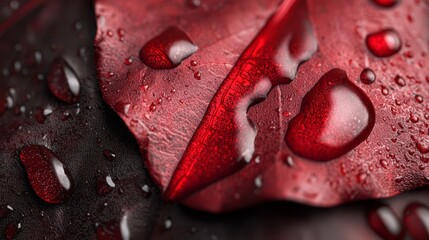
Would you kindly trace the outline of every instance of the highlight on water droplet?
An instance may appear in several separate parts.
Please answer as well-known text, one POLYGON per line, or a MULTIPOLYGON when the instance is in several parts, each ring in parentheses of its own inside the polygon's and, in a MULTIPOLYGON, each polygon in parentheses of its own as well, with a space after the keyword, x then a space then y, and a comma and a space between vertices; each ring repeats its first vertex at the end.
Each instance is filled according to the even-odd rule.
POLYGON ((300 111, 290 122, 286 133, 285 140, 290 149, 295 153, 303 157, 308 158, 313 160, 324 161, 333 159, 345 154, 354 148, 367 138, 371 132, 375 122, 375 111, 371 101, 366 94, 349 80, 346 73, 340 69, 333 69, 324 75, 306 95, 303 99, 300 111))
POLYGON ((196 52, 198 48, 191 40, 188 35, 178 28, 176 27, 169 27, 159 35, 155 37, 144 45, 140 52, 139 56, 142 62, 148 66, 155 69, 171 69, 177 67, 182 61, 190 56, 196 52))
POLYGON ((47 79, 49 89, 52 94, 58 99, 69 104, 78 102, 80 97, 80 84, 78 76, 65 60, 61 58, 57 58, 51 63, 47 79))
POLYGON ((373 54, 378 57, 389 57, 393 55, 398 52, 401 48, 402 43, 398 33, 392 29, 385 29, 368 35, 366 39, 366 45, 369 50, 373 54))
POLYGON ((50 149, 40 145, 29 145, 22 148, 20 152, 20 159, 24 167, 31 185, 36 194, 43 200, 48 203, 57 204, 64 202, 71 192, 73 188, 73 181, 70 173, 68 169, 50 149))

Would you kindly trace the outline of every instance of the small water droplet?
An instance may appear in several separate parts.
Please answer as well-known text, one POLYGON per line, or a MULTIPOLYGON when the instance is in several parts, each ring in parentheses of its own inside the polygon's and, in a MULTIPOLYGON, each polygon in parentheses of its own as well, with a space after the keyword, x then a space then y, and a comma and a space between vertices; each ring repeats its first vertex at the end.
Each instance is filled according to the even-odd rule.
POLYGON ((132 57, 128 57, 130 58, 126 58, 124 61, 124 64, 127 65, 131 65, 133 62, 134 61, 132 57))
POLYGON ((401 87, 404 87, 406 84, 406 82, 404 78, 398 75, 397 75, 394 80, 397 85, 401 87))
POLYGON ((386 96, 390 93, 389 89, 384 86, 382 86, 381 89, 381 93, 385 96, 386 96))
POLYGON ((125 102, 121 101, 117 102, 114 106, 114 109, 118 112, 127 116, 128 114, 128 112, 130 108, 130 103, 125 102))
POLYGON ((22 224, 19 222, 12 222, 7 225, 5 231, 5 236, 6 240, 11 240, 15 238, 17 234, 21 231, 22 227, 22 224))
POLYGON ((403 222, 406 229, 413 239, 418 240, 429 239, 429 209, 425 205, 418 203, 410 203, 404 211, 403 222))
POLYGON ((177 67, 183 60, 190 56, 198 50, 198 48, 190 39, 184 32, 176 27, 169 27, 163 32, 159 35, 155 37, 144 45, 139 55, 142 62, 148 66, 155 69, 169 69, 177 67))
POLYGON ((419 117, 415 114, 411 112, 410 115, 410 121, 413 123, 417 123, 419 121, 419 117))
POLYGON ((257 176, 254 180, 254 184, 256 188, 261 188, 262 186, 262 178, 261 176, 257 176))
POLYGON ((393 55, 398 52, 401 48, 401 41, 397 32, 391 29, 388 29, 373 33, 367 36, 366 41, 367 48, 377 57, 388 57, 393 55))
POLYGON ((40 145, 30 145, 22 148, 20 152, 20 159, 25 169, 31 185, 36 194, 43 200, 48 203, 57 204, 64 202, 71 192, 73 188, 73 183, 71 175, 67 168, 52 151, 45 147, 40 145))
POLYGON ((47 80, 50 91, 55 97, 64 102, 69 103, 75 103, 79 101, 80 95, 80 84, 79 79, 77 75, 73 69, 61 58, 58 58, 51 63, 49 71, 47 80))
POLYGON ((362 83, 367 84, 371 84, 376 80, 376 76, 373 70, 368 68, 366 68, 361 72, 360 77, 360 79, 362 83))
POLYGON ((198 61, 192 60, 190 62, 191 67, 192 66, 197 66, 198 63, 196 62, 198 61))
POLYGON ((394 240, 403 239, 404 233, 399 217, 395 214, 391 208, 385 205, 380 205, 370 210, 368 214, 368 222, 371 228, 382 238, 388 240, 394 240))
POLYGON ((151 192, 150 187, 146 184, 144 184, 141 188, 142 192, 143 192, 145 197, 147 198, 151 196, 151 192))
POLYGON ((388 163, 385 159, 381 159, 380 161, 380 165, 384 168, 387 168, 388 164, 388 163))
POLYGON ((194 78, 197 80, 201 80, 201 72, 197 71, 194 73, 194 78))
POLYGON ((116 158, 116 154, 112 151, 107 149, 105 149, 104 148, 103 153, 104 156, 107 160, 112 161, 116 158))
POLYGON ((111 192, 116 185, 110 175, 105 176, 107 177, 102 177, 98 178, 97 185, 97 193, 102 196, 104 196, 111 192))
POLYGON ((288 154, 284 160, 284 162, 287 166, 291 167, 294 167, 295 165, 295 163, 293 157, 289 155, 288 154))
POLYGON ((417 103, 422 103, 424 101, 422 96, 417 94, 416 96, 415 94, 415 99, 417 103))
POLYGON ((157 108, 155 104, 153 102, 149 107, 149 111, 153 112, 156 111, 157 108))
POLYGON ((0 207, 0 219, 6 218, 13 210, 13 208, 9 205, 3 205, 1 206, 0 207))
POLYGON ((324 161, 338 157, 348 152, 368 137, 374 125, 375 115, 374 107, 366 94, 349 80, 346 73, 342 70, 338 69, 333 69, 324 75, 308 93, 304 96, 299 114, 290 121, 285 138, 286 142, 293 152, 301 156, 315 160, 324 161), (328 83, 335 82, 334 85, 328 83))

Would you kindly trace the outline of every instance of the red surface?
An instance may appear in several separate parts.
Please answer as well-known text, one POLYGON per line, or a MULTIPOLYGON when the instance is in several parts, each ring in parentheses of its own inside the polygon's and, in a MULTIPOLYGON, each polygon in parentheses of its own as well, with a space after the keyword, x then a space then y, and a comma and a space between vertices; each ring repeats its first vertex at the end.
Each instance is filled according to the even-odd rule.
MULTIPOLYGON (((101 0, 95 2, 98 19, 97 45, 98 71, 102 93, 107 103, 116 109, 138 141, 148 167, 159 186, 165 191, 174 172, 173 180, 166 197, 178 198, 207 185, 184 202, 191 207, 215 212, 235 209, 270 199, 288 199, 314 205, 328 206, 358 199, 388 197, 425 184, 427 154, 425 150, 429 115, 426 102, 429 80, 425 67, 428 63, 427 1, 400 2, 393 8, 382 8, 371 2, 326 0, 322 1, 308 1, 309 16, 318 41, 318 50, 309 61, 300 67, 296 78, 292 83, 275 87, 261 103, 252 105, 245 116, 252 124, 245 122, 231 123, 232 113, 220 113, 215 110, 227 104, 234 107, 245 95, 254 92, 254 86, 241 89, 229 99, 216 100, 228 93, 227 84, 239 84, 238 70, 248 54, 255 57, 256 67, 269 72, 271 68, 260 67, 265 57, 248 53, 268 31, 280 35, 288 33, 280 30, 264 31, 270 24, 270 17, 280 6, 280 1, 246 1, 245 5, 237 1, 205 1, 198 7, 190 7, 182 2, 128 1, 101 0), (299 118, 299 110, 305 108, 303 99, 321 77, 334 68, 343 69, 361 96, 367 95, 375 110, 375 125, 368 137, 351 144, 352 148, 324 158, 332 160, 322 163, 302 154, 284 141, 291 118, 299 118), (184 31, 200 49, 174 69, 158 70, 150 68, 140 61, 124 64, 124 59, 136 59, 143 45, 171 26, 175 26, 184 31), (395 29, 403 46, 380 59, 366 42, 369 36, 381 29, 395 29), (240 130, 253 128, 256 132, 252 161, 243 168, 237 161, 243 152, 238 149, 240 130), (376 76, 375 82, 369 85, 360 82, 360 74, 364 68, 371 68, 376 76), (406 86, 400 86, 394 80, 398 74, 406 80, 406 86), (207 134, 215 122, 217 127, 214 135, 207 134), (201 80, 194 79, 195 72, 200 72, 201 80), (416 101, 416 95, 422 96, 423 101, 416 101), (116 34, 120 28, 124 34, 116 34)), ((263 45, 268 41, 277 41, 268 33, 259 46, 270 51, 260 51, 268 55, 277 48, 272 44, 263 45)), ((279 68, 293 74, 294 58, 279 58, 286 63, 279 68)), ((250 79, 259 79, 267 73, 251 71, 250 79)), ((292 57, 296 50, 301 47, 290 47, 292 57)), ((243 105, 244 113, 251 101, 243 105)), ((303 43, 302 38, 294 43, 303 43)), ((341 131, 340 135, 349 135, 341 131)))

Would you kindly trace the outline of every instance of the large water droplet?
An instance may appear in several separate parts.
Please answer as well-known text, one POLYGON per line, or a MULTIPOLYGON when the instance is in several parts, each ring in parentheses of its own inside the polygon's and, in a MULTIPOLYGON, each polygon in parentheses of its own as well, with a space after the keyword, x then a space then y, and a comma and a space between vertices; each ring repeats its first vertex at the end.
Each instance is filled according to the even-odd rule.
POLYGON ((399 218, 393 211, 391 208, 385 205, 380 205, 370 210, 368 214, 368 222, 371 228, 382 238, 388 240, 394 240, 403 239, 404 233, 401 222, 399 218))
POLYGON ((61 58, 56 58, 52 63, 50 67, 48 76, 47 80, 48 82, 48 86, 52 94, 58 99, 67 103, 75 103, 79 101, 80 95, 80 84, 79 79, 77 75, 71 67, 61 58))
POLYGON ((374 125, 375 117, 375 113, 374 108, 370 100, 365 93, 350 81, 344 71, 339 69, 333 69, 324 75, 308 93, 304 97, 299 114, 290 121, 285 139, 289 147, 297 154, 309 159, 324 161, 338 157, 346 153, 355 147, 368 137, 374 125))
POLYGON ((20 158, 25 168, 28 178, 33 189, 38 196, 47 203, 58 204, 64 202, 67 197, 73 188, 73 181, 70 173, 66 167, 52 151, 45 147, 40 145, 30 145, 22 148, 20 152, 20 158))
POLYGON ((429 209, 425 206, 419 203, 411 203, 405 208, 404 213, 403 222, 405 227, 414 240, 425 240, 429 239, 429 209))
POLYGON ((393 55, 398 52, 401 48, 401 41, 397 32, 391 29, 386 29, 375 33, 369 34, 366 39, 366 44, 368 48, 375 56, 380 57, 388 57, 393 55))
POLYGON ((176 27, 169 27, 163 32, 145 44, 141 50, 140 55, 139 55, 142 62, 148 66, 155 69, 169 69, 177 67, 183 60, 190 56, 198 50, 198 48, 184 32, 176 27))

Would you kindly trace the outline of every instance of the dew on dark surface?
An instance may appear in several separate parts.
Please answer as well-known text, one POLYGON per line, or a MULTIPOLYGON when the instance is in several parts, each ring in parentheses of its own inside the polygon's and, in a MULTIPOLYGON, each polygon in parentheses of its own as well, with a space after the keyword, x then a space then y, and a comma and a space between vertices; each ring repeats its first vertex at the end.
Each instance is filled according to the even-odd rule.
POLYGON ((366 39, 366 45, 369 50, 373 54, 378 57, 389 57, 393 55, 398 52, 401 48, 402 43, 400 38, 398 34, 395 30, 390 29, 386 29, 368 35, 366 39))
POLYGON ((104 156, 107 160, 112 161, 116 158, 116 154, 112 151, 107 149, 105 149, 104 148, 103 153, 104 156))
POLYGON ((318 82, 306 95, 303 100, 299 114, 290 121, 285 139, 287 144, 296 154, 313 160, 324 161, 333 159, 347 153, 363 141, 368 137, 374 125, 375 117, 374 107, 366 94, 350 81, 344 71, 339 69, 333 69, 324 75, 318 82))
POLYGON ((0 219, 6 218, 13 210, 13 208, 9 205, 2 205, 4 206, 0 206, 0 219))
POLYGON ((429 208, 422 204, 416 202, 408 205, 404 211, 403 216, 403 222, 404 226, 409 234, 411 235, 414 240, 424 240, 429 239, 429 208))
POLYGON ((81 83, 77 75, 74 71, 65 60, 61 58, 56 58, 52 63, 50 67, 49 72, 47 79, 49 89, 54 96, 60 100, 67 103, 75 103, 79 101, 80 97, 80 91, 81 91, 80 87, 81 83))
POLYGON ((376 80, 376 76, 373 70, 368 68, 366 68, 361 72, 360 77, 361 82, 365 84, 371 84, 376 80))
POLYGON ((142 62, 148 66, 155 69, 169 69, 177 67, 182 61, 190 56, 199 49, 183 31, 176 27, 169 27, 160 34, 149 41, 142 48, 139 56, 142 62))
POLYGON ((10 240, 15 239, 15 238, 21 230, 22 226, 23 225, 19 222, 12 222, 7 225, 4 234, 4 236, 6 240, 10 240))
POLYGON ((52 151, 45 147, 40 145, 29 145, 22 148, 20 152, 20 158, 24 167, 30 183, 35 193, 43 200, 48 203, 57 204, 64 202, 70 194, 73 189, 73 181, 70 173, 67 168, 52 151))
POLYGON ((403 239, 404 233, 401 220, 393 210, 388 206, 384 205, 380 205, 371 209, 368 214, 368 223, 371 228, 383 239, 390 240, 398 240, 403 239))
POLYGON ((100 177, 97 182, 97 193, 102 196, 104 196, 108 194, 114 189, 116 185, 111 176, 109 175, 108 175, 104 177, 100 177))

